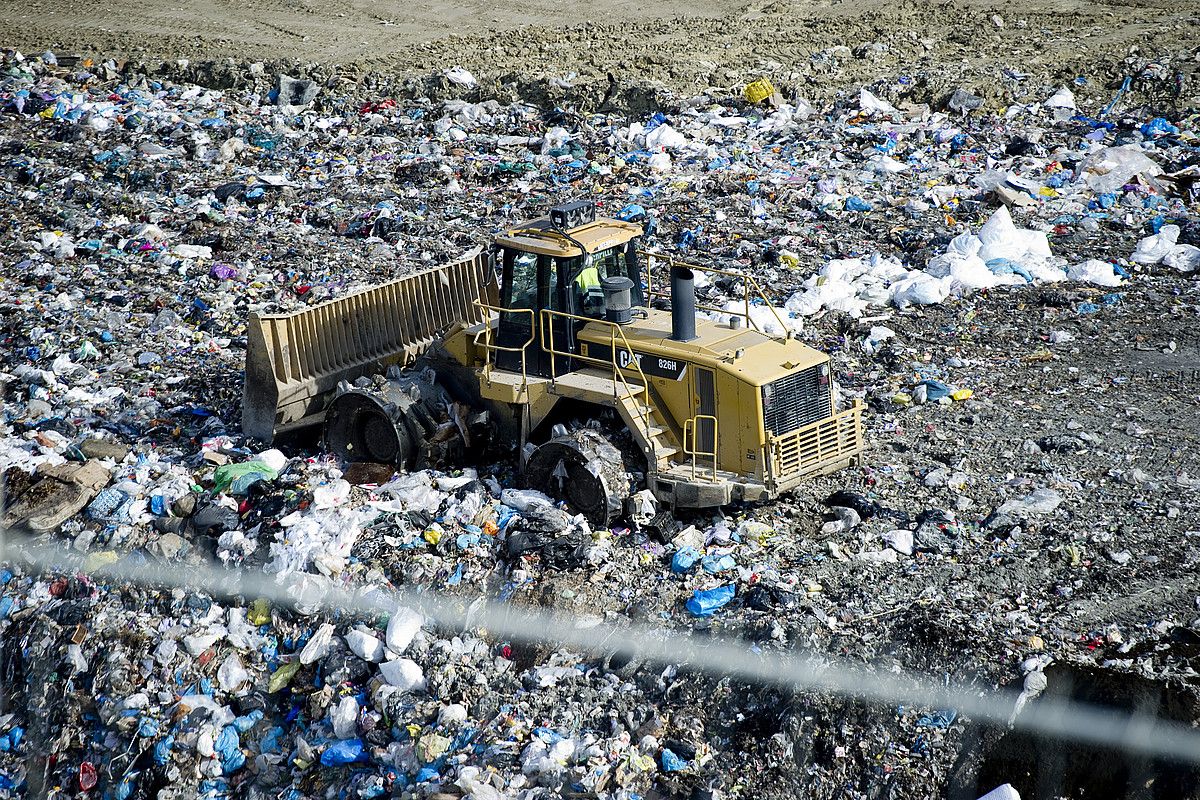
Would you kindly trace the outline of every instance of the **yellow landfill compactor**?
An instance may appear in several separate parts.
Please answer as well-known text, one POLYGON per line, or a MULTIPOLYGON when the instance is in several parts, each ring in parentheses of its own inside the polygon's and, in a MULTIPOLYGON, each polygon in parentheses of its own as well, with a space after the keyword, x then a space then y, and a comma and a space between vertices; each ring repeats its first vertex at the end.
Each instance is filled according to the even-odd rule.
POLYGON ((244 433, 267 442, 289 430, 321 423, 325 448, 349 460, 384 463, 406 468, 441 465, 476 451, 483 440, 517 445, 524 483, 561 499, 599 525, 620 518, 632 488, 629 475, 644 474, 645 488, 670 507, 702 508, 775 497, 814 475, 831 473, 856 461, 862 452, 861 403, 839 411, 834 406, 829 357, 791 337, 781 319, 762 331, 751 309, 769 316, 772 308, 751 276, 691 265, 639 249, 640 225, 596 216, 594 204, 580 200, 496 237, 493 246, 450 263, 287 314, 250 317, 243 415, 244 433), (702 270, 743 296, 698 320, 694 272, 702 270), (628 431, 619 448, 594 425, 568 431, 563 421, 615 417, 628 431))

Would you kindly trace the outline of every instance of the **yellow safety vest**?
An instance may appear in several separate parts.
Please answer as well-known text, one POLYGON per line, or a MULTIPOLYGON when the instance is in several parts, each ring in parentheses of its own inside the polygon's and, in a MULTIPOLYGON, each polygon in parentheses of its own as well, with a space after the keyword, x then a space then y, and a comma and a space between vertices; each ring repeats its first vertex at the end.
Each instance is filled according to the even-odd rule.
POLYGON ((598 270, 595 266, 588 266, 583 269, 575 279, 575 283, 581 291, 586 292, 589 288, 601 286, 601 282, 598 270))

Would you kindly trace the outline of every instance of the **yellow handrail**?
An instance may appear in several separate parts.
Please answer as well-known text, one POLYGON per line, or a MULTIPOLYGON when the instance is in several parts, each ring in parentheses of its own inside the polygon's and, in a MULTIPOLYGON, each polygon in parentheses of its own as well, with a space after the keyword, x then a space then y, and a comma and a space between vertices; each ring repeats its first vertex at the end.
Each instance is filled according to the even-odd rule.
POLYGON ((736 316, 746 319, 747 326, 765 333, 755 322, 750 313, 751 303, 751 289, 771 312, 783 333, 782 337, 772 337, 786 339, 790 334, 790 329, 784 322, 756 280, 752 276, 738 272, 684 262, 669 255, 638 249, 638 254, 644 256, 647 260, 645 273, 647 286, 647 301, 654 297, 670 299, 669 292, 654 290, 652 262, 656 259, 665 260, 669 266, 677 265, 692 270, 739 279, 744 282, 743 299, 746 311, 740 313, 702 304, 697 304, 697 309, 736 316))
POLYGON ((542 309, 541 313, 544 317, 540 331, 542 349, 551 354, 551 381, 555 381, 557 377, 557 367, 554 356, 559 355, 611 367, 614 375, 614 396, 616 396, 616 382, 618 377, 626 390, 627 396, 635 396, 639 392, 635 392, 618 365, 616 340, 619 335, 626 351, 630 354, 630 363, 642 382, 641 392, 643 400, 638 409, 639 415, 648 432, 650 427, 648 410, 650 406, 648 381, 637 360, 634 356, 632 347, 620 326, 610 321, 577 315, 551 309, 542 309), (557 351, 554 345, 553 316, 608 326, 610 335, 610 361, 576 353, 557 351), (547 330, 549 334, 549 343, 547 346, 547 330))
POLYGON ((484 367, 484 380, 490 380, 493 359, 491 354, 497 351, 516 352, 520 353, 522 383, 521 391, 527 390, 528 381, 527 370, 527 348, 535 341, 536 319, 534 309, 518 308, 507 309, 490 305, 476 299, 472 304, 486 311, 496 313, 511 313, 528 314, 530 318, 530 336, 521 346, 505 346, 491 343, 491 328, 490 319, 484 319, 483 329, 475 334, 473 344, 478 347, 480 335, 484 338, 483 346, 487 354, 484 367))
POLYGON ((698 414, 685 421, 684 427, 683 444, 683 451, 692 457, 692 479, 696 479, 697 456, 712 457, 712 471, 711 482, 717 482, 718 420, 714 415, 698 414), (713 427, 713 451, 701 451, 695 448, 696 440, 696 428, 699 420, 711 420, 713 427), (690 432, 693 447, 689 448, 688 442, 690 432))

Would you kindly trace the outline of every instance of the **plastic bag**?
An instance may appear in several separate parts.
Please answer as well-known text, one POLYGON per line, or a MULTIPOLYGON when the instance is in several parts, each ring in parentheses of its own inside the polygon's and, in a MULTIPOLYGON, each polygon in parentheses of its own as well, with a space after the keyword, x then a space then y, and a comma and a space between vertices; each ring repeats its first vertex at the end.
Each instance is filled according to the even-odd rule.
POLYGON ((251 461, 234 464, 228 464, 218 467, 214 474, 214 492, 227 492, 234 495, 245 495, 254 483, 273 480, 278 476, 278 472, 265 461, 256 459, 251 461))
POLYGON ((883 541, 898 552, 904 555, 911 556, 913 552, 914 544, 913 532, 905 529, 895 529, 882 535, 883 541))
POLYGON ((340 479, 317 487, 313 491, 313 506, 318 509, 330 509, 344 504, 350 493, 351 489, 349 482, 340 479))
POLYGON ((671 568, 672 572, 679 574, 685 573, 691 570, 700 558, 700 552, 692 547, 684 547, 677 551, 672 557, 671 568))
POLYGON ((400 658, 395 660, 383 662, 380 667, 380 673, 387 683, 403 691, 423 691, 426 686, 423 669, 414 661, 407 658, 400 658))
POLYGON ((877 113, 884 114, 895 114, 899 113, 895 107, 886 101, 878 97, 863 87, 860 91, 859 106, 862 111, 869 114, 877 113))
POLYGON ((1045 107, 1072 110, 1077 108, 1075 97, 1072 91, 1066 87, 1062 87, 1052 96, 1044 102, 1045 107))
POLYGON ((501 503, 522 512, 526 512, 539 507, 553 507, 554 501, 548 495, 536 490, 526 489, 522 490, 514 489, 505 489, 501 494, 501 503))
POLYGON ((683 770, 688 767, 688 762, 667 748, 663 748, 661 755, 661 763, 664 772, 671 772, 683 770))
POLYGON ((1046 488, 1038 488, 1021 500, 1008 500, 997 509, 996 514, 1014 514, 1020 516, 1032 514, 1038 515, 1052 513, 1061 504, 1063 499, 1060 493, 1052 489, 1046 488))
POLYGON ((322 765, 327 767, 340 766, 368 760, 368 755, 362 740, 355 738, 333 742, 321 755, 320 760, 322 765))
POLYGON ((977 800, 1022 800, 1019 792, 1010 784, 1006 783, 990 791, 977 800))
POLYGON ((1162 226, 1158 233, 1144 238, 1138 243, 1130 259, 1132 262, 1148 265, 1157 264, 1170 255, 1175 247, 1181 232, 1179 225, 1168 224, 1162 226))
POLYGON ((252 680, 251 674, 244 668, 240 659, 236 653, 231 653, 222 663, 218 670, 218 681, 222 689, 233 694, 239 694, 246 690, 252 680))
POLYGON ((445 70, 442 74, 451 83, 468 88, 473 87, 477 85, 477 81, 473 74, 461 66, 456 66, 445 70))
POLYGON ((706 556, 702 559, 702 568, 706 573, 715 574, 733 569, 737 566, 736 562, 732 555, 727 554, 719 555, 714 554, 706 556))
POLYGON ((350 739, 355 735, 360 711, 358 703, 354 696, 345 696, 337 705, 332 707, 329 713, 334 736, 342 740, 350 739))
POLYGON ((1085 176, 1085 183, 1097 194, 1104 194, 1120 192, 1124 186, 1138 176, 1156 176, 1162 174, 1163 170, 1158 164, 1148 157, 1138 145, 1126 145, 1118 147, 1107 147, 1088 155, 1080 166, 1080 173, 1085 176))
POLYGON ((686 604, 687 610, 695 616, 704 617, 710 616, 733 599, 736 593, 736 587, 732 584, 728 584, 707 590, 696 589, 686 604))
POLYGON ((939 279, 921 272, 916 272, 910 277, 896 283, 892 288, 893 292, 892 299, 897 308, 904 309, 912 305, 926 305, 940 303, 945 300, 949 293, 949 279, 939 279))
POLYGON ((299 659, 299 663, 304 665, 311 664, 324 657, 330 651, 334 629, 334 625, 327 623, 321 625, 302 650, 299 659))
POLYGON ((1165 265, 1183 272, 1192 272, 1200 270, 1200 247, 1185 244, 1175 246, 1163 260, 1165 265))
POLYGON ((1067 271, 1067 279, 1086 282, 1104 286, 1119 286, 1122 282, 1120 276, 1115 273, 1112 264, 1096 259, 1089 259, 1078 264, 1071 265, 1067 271))
POLYGON ((406 607, 400 607, 392 614, 387 626, 385 640, 387 649, 398 655, 402 654, 407 648, 420 629, 423 623, 423 616, 413 609, 406 607))
POLYGON ((380 662, 384 656, 384 644, 375 636, 368 632, 356 629, 349 632, 345 637, 347 644, 351 651, 364 660, 370 662, 380 662))
POLYGON ((646 149, 653 151, 663 149, 680 150, 686 147, 688 143, 687 137, 677 131, 669 124, 661 124, 645 135, 646 149))

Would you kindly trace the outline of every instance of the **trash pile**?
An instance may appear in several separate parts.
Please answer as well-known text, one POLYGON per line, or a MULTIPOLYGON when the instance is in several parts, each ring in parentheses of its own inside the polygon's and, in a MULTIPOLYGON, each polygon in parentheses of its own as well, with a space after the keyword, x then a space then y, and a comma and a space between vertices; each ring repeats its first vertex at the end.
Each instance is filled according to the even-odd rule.
MULTIPOLYGON (((393 587, 561 609, 586 619, 632 619, 746 640, 748 652, 777 647, 847 655, 879 669, 963 676, 988 688, 1024 680, 1021 664, 1041 655, 1170 680, 1186 671, 1186 650, 1155 646, 1194 623, 1194 599, 1184 591, 1115 607, 1101 598, 1168 584, 1196 563, 1196 432, 1171 417, 1172 403, 1195 404, 1194 378, 1138 385, 1136 375, 1183 369, 1169 358, 1200 352, 1194 331, 1165 329, 1161 320, 1199 308, 1198 116, 1077 108, 1070 89, 1047 86, 1041 101, 992 110, 964 90, 944 109, 908 106, 866 89, 827 108, 777 97, 757 104, 717 90, 637 118, 513 104, 343 95, 303 78, 276 76, 272 86, 226 92, 125 73, 98 63, 6 53, 0 68, 0 178, 6 186, 6 264, 0 269, 3 517, 10 538, 57 541, 82 559, 77 568, 41 572, 12 561, 0 574, 0 798, 82 794, 89 797, 737 797, 779 790, 812 797, 926 796, 948 783, 967 722, 952 709, 865 709, 823 695, 739 684, 687 668, 501 641, 484 629, 441 630, 407 607, 371 619, 315 607, 323 586, 393 587), (606 214, 644 223, 652 249, 743 271, 771 293, 754 318, 770 330, 776 314, 815 345, 833 352, 842 393, 868 400, 868 456, 860 467, 818 480, 776 503, 675 518, 643 495, 637 517, 600 531, 549 498, 520 488, 511 459, 407 473, 337 462, 301 441, 267 447, 237 430, 247 314, 299 308, 455 256, 557 200, 593 195, 606 214), (204 563, 254 570, 289 588, 290 606, 250 597, 220 599, 186 588, 187 569, 204 563), (111 564, 177 567, 180 586, 130 585, 104 577, 111 564)), ((705 304, 719 308, 741 294, 725 277, 699 287, 705 304)))

